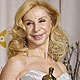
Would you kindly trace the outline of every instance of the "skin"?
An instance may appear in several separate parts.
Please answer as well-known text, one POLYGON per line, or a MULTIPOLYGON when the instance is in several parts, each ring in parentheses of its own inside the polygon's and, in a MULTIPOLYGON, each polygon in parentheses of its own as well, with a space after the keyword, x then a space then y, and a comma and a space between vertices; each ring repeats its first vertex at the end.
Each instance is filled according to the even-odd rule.
POLYGON ((50 58, 49 58, 47 54, 48 50, 48 46, 49 40, 50 30, 52 26, 51 24, 52 22, 44 7, 39 6, 35 6, 37 7, 32 8, 29 12, 25 14, 23 18, 23 22, 26 28, 26 36, 28 40, 28 47, 31 51, 29 54, 28 52, 29 56, 26 56, 26 53, 22 53, 22 52, 17 55, 14 57, 13 57, 9 60, 8 61, 4 68, 3 69, 0 77, 1 79, 2 80, 20 80, 22 77, 23 76, 29 71, 32 69, 35 69, 43 72, 47 74, 48 74, 48 70, 50 66, 51 68, 51 65, 54 69, 54 73, 53 74, 56 78, 60 76, 65 72, 66 72, 66 67, 60 62, 56 62, 50 58))
POLYGON ((26 36, 28 40, 28 47, 29 49, 35 51, 33 50, 37 51, 34 53, 38 53, 38 54, 35 55, 40 55, 40 57, 42 55, 44 58, 44 55, 48 55, 45 53, 47 53, 49 40, 49 36, 52 25, 51 22, 52 24, 52 22, 49 16, 46 11, 43 10, 46 8, 39 6, 36 7, 32 9, 26 14, 25 15, 23 19, 23 22, 26 28, 26 36), (39 54, 39 50, 40 52, 40 54, 39 54))

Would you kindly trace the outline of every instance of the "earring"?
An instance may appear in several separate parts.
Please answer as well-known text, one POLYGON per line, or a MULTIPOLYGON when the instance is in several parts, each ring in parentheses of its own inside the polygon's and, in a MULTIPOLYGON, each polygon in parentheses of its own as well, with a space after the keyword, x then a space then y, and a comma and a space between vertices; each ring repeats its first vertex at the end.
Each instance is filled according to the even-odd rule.
POLYGON ((27 44, 28 42, 26 37, 24 37, 24 47, 27 47, 27 44))

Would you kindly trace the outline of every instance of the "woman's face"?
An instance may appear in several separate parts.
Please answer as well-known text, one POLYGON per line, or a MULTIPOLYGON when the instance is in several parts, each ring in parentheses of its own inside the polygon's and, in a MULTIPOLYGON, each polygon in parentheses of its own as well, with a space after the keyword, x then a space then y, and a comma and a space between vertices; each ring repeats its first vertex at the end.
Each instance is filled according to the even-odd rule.
POLYGON ((28 40, 29 44, 40 45, 44 43, 45 41, 49 39, 50 30, 52 26, 52 22, 50 17, 48 13, 46 12, 45 8, 40 6, 35 6, 37 7, 32 8, 29 12, 25 14, 23 18, 23 22, 26 28, 26 36, 28 40))

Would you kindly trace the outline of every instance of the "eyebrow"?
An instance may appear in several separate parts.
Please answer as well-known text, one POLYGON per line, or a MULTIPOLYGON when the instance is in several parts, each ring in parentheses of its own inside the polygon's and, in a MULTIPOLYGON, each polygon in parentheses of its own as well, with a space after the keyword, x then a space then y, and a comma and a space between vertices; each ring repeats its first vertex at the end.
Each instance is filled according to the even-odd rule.
POLYGON ((32 20, 28 19, 26 20, 25 20, 22 22, 29 21, 34 22, 32 20))
POLYGON ((44 16, 38 19, 39 20, 43 18, 47 18, 48 17, 44 16))
MULTIPOLYGON (((28 19, 26 20, 25 20, 22 22, 29 21, 34 22, 32 20, 28 19)), ((39 20, 43 18, 48 18, 45 16, 41 17, 37 20, 39 20)))

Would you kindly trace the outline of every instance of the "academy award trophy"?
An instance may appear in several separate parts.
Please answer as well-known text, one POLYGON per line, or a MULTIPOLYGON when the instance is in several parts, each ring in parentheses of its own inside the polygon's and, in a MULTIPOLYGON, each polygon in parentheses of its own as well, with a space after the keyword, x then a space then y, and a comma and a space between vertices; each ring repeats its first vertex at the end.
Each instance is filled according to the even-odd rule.
POLYGON ((52 75, 54 70, 53 66, 52 68, 51 66, 49 69, 49 74, 43 76, 42 79, 43 80, 56 80, 56 78, 52 75))

